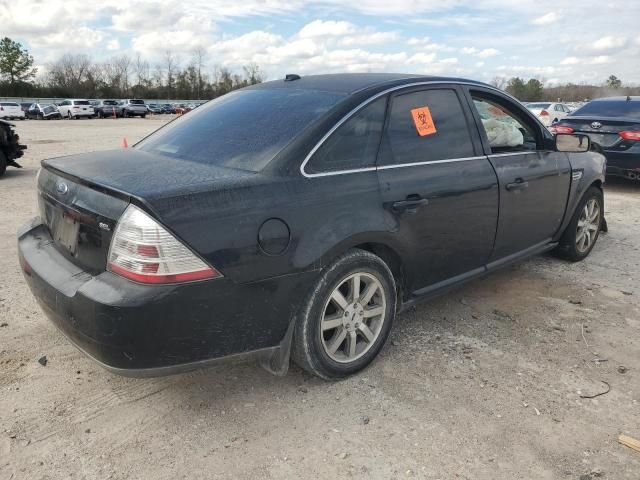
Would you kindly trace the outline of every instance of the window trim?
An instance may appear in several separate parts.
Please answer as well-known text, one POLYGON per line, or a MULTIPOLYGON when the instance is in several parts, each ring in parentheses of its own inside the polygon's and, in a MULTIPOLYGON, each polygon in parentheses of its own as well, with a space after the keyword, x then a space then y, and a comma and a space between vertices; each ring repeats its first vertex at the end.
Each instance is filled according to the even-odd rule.
POLYGON ((424 86, 440 85, 444 87, 451 85, 464 85, 472 87, 494 91, 512 100, 518 102, 515 98, 492 86, 463 81, 432 80, 434 81, 423 81, 394 86, 377 93, 365 100, 342 117, 316 144, 308 153, 300 166, 300 172, 303 177, 308 178, 322 177, 363 172, 368 172, 386 168, 397 168, 431 164, 434 163, 446 163, 479 159, 484 159, 486 155, 456 159, 450 159, 393 165, 394 166, 367 167, 358 169, 331 171, 332 172, 309 173, 305 172, 305 167, 315 153, 330 136, 343 124, 352 116, 375 100, 385 95, 402 90, 407 89, 424 86))

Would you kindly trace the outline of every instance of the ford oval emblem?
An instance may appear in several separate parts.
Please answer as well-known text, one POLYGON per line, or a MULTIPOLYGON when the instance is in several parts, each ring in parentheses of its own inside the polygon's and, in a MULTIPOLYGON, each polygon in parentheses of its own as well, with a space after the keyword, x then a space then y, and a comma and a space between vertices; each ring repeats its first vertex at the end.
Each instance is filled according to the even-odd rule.
POLYGON ((56 191, 60 194, 63 195, 67 193, 69 189, 67 184, 63 182, 59 182, 56 187, 56 191))
POLYGON ((594 129, 598 129, 602 127, 602 124, 599 122, 596 121, 592 122, 590 126, 594 129))

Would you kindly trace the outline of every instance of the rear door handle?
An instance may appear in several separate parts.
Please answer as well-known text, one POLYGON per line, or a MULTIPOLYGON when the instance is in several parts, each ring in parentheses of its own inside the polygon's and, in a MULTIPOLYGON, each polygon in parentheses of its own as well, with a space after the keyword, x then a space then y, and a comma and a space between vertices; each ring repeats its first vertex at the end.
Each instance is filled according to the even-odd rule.
POLYGON ((527 188, 528 188, 529 185, 527 181, 525 181, 521 178, 517 178, 514 182, 506 184, 506 190, 510 191, 521 190, 527 188))
POLYGON ((420 196, 415 194, 413 195, 409 195, 406 199, 401 201, 397 201, 392 204, 392 209, 397 212, 410 211, 414 211, 421 207, 428 205, 428 200, 420 197, 420 196))

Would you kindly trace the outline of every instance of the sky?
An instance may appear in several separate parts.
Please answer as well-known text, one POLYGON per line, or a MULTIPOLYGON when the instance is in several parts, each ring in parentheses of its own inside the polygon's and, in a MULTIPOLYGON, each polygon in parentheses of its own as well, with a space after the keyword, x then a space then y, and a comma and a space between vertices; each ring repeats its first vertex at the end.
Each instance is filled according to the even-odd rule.
POLYGON ((19 41, 31 51, 41 72, 46 71, 46 65, 66 53, 85 53, 97 62, 124 53, 134 56, 139 53, 154 67, 161 64, 165 51, 172 50, 183 67, 192 60, 194 48, 204 48, 206 69, 222 66, 240 72, 243 64, 257 63, 268 79, 280 78, 286 73, 301 74, 376 71, 448 75, 489 81, 495 77, 536 77, 550 84, 571 82, 600 84, 613 73, 626 84, 640 84, 640 0, 583 0, 579 2, 552 0, 360 0, 349 2, 334 0, 34 0, 0 0, 0 35, 19 41))

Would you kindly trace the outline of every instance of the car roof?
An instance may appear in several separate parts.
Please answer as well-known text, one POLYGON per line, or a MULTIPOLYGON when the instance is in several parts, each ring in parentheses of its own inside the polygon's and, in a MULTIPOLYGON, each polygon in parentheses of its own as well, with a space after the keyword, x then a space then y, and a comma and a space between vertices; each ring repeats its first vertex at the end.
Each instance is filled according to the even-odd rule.
POLYGON ((593 102, 606 101, 640 101, 640 96, 613 96, 615 97, 610 97, 600 98, 592 100, 593 102))
POLYGON ((428 76, 412 74, 384 73, 346 73, 344 74, 329 74, 302 76, 298 79, 287 81, 283 79, 266 82, 249 87, 253 89, 286 88, 323 91, 350 95, 370 88, 383 86, 390 88, 408 83, 428 81, 457 82, 471 83, 486 87, 486 84, 471 80, 450 77, 428 76))

